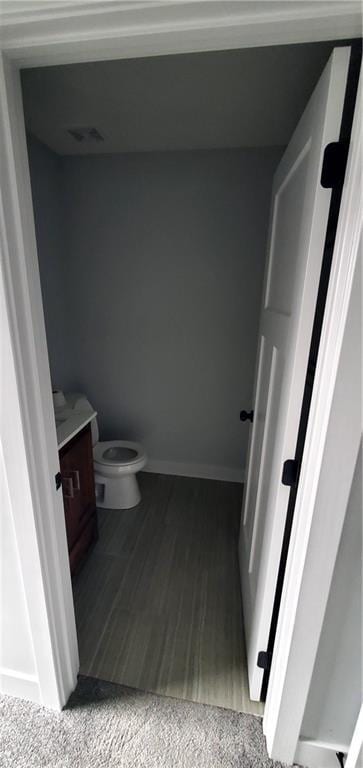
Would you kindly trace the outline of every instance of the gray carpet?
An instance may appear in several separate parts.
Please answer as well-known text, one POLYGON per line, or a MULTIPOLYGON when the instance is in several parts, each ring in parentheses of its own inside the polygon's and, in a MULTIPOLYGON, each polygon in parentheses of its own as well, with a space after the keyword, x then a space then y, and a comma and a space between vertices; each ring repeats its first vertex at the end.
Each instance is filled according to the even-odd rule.
POLYGON ((219 708, 146 693, 122 686, 81 676, 79 683, 66 708, 62 713, 55 713, 33 704, 6 696, 0 696, 0 768, 163 768, 281 768, 282 764, 269 760, 266 753, 260 718, 219 708))

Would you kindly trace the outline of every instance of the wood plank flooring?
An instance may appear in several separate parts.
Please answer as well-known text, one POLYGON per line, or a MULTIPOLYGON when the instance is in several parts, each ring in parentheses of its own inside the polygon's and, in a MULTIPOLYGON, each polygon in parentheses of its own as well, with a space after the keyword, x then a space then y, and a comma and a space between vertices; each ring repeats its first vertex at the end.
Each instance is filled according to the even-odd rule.
POLYGON ((249 700, 243 633, 237 550, 242 485, 232 483, 141 473, 139 479, 143 501, 135 509, 122 511, 98 510, 100 538, 74 583, 75 606, 82 673, 153 692, 225 707, 244 712, 262 715, 263 705, 249 700))

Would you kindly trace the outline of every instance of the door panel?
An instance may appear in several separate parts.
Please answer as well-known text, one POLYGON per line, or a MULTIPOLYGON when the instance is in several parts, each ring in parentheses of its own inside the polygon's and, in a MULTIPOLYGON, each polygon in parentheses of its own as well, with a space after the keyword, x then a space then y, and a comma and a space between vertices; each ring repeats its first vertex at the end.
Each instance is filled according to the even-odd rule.
POLYGON ((284 315, 290 316, 292 311, 292 303, 296 273, 296 260, 292 257, 299 237, 302 224, 301 210, 303 210, 310 145, 310 140, 302 151, 291 169, 283 179, 279 189, 275 192, 273 218, 273 224, 268 265, 268 277, 266 289, 265 309, 284 315))
POLYGON ((260 700, 263 672, 257 665, 258 652, 267 650, 268 641, 289 493, 289 488, 281 484, 283 461, 294 457, 305 381, 330 202, 331 190, 323 189, 320 182, 324 150, 327 144, 339 139, 341 121, 349 61, 350 48, 335 49, 314 91, 275 174, 272 194, 271 217, 264 296, 260 325, 258 363, 255 393, 254 417, 248 462, 247 484, 241 523, 239 554, 251 699, 260 700))
POLYGON ((247 494, 245 502, 243 524, 245 528, 244 532, 247 537, 253 525, 252 512, 256 500, 258 480, 258 458, 261 452, 263 436, 265 406, 267 399, 268 369, 268 351, 265 338, 262 334, 260 342, 257 381, 253 431, 252 436, 251 455, 247 483, 247 494))
POLYGON ((253 527, 250 548, 249 573, 256 573, 256 558, 260 552, 261 535, 263 524, 263 511, 266 507, 268 487, 268 481, 271 471, 271 461, 273 453, 274 423, 275 415, 278 410, 278 401, 280 390, 280 384, 282 376, 282 361, 278 349, 273 346, 272 351, 268 385, 266 412, 264 424, 263 437, 261 453, 260 470, 258 478, 258 484, 255 511, 253 518, 253 527))

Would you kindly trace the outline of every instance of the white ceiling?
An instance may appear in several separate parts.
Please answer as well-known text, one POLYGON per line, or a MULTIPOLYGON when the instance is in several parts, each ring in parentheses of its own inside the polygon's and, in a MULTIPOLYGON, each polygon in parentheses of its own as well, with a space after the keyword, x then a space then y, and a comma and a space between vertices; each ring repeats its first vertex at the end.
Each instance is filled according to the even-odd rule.
POLYGON ((58 154, 79 154, 231 147, 250 147, 283 145, 287 143, 331 51, 333 42, 325 42, 249 49, 87 63, 23 70, 22 77, 26 128, 58 154), (77 143, 67 132, 67 128, 94 127, 104 136, 104 143, 77 143))

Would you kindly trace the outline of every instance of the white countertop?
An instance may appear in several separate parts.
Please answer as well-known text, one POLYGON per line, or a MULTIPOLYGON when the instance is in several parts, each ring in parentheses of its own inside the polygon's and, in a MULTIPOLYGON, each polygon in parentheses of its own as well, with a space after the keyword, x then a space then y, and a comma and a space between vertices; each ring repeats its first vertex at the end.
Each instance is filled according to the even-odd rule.
POLYGON ((95 417, 97 413, 83 397, 81 393, 65 393, 66 404, 60 408, 55 409, 55 414, 57 438, 57 442, 59 451, 65 445, 95 417))

